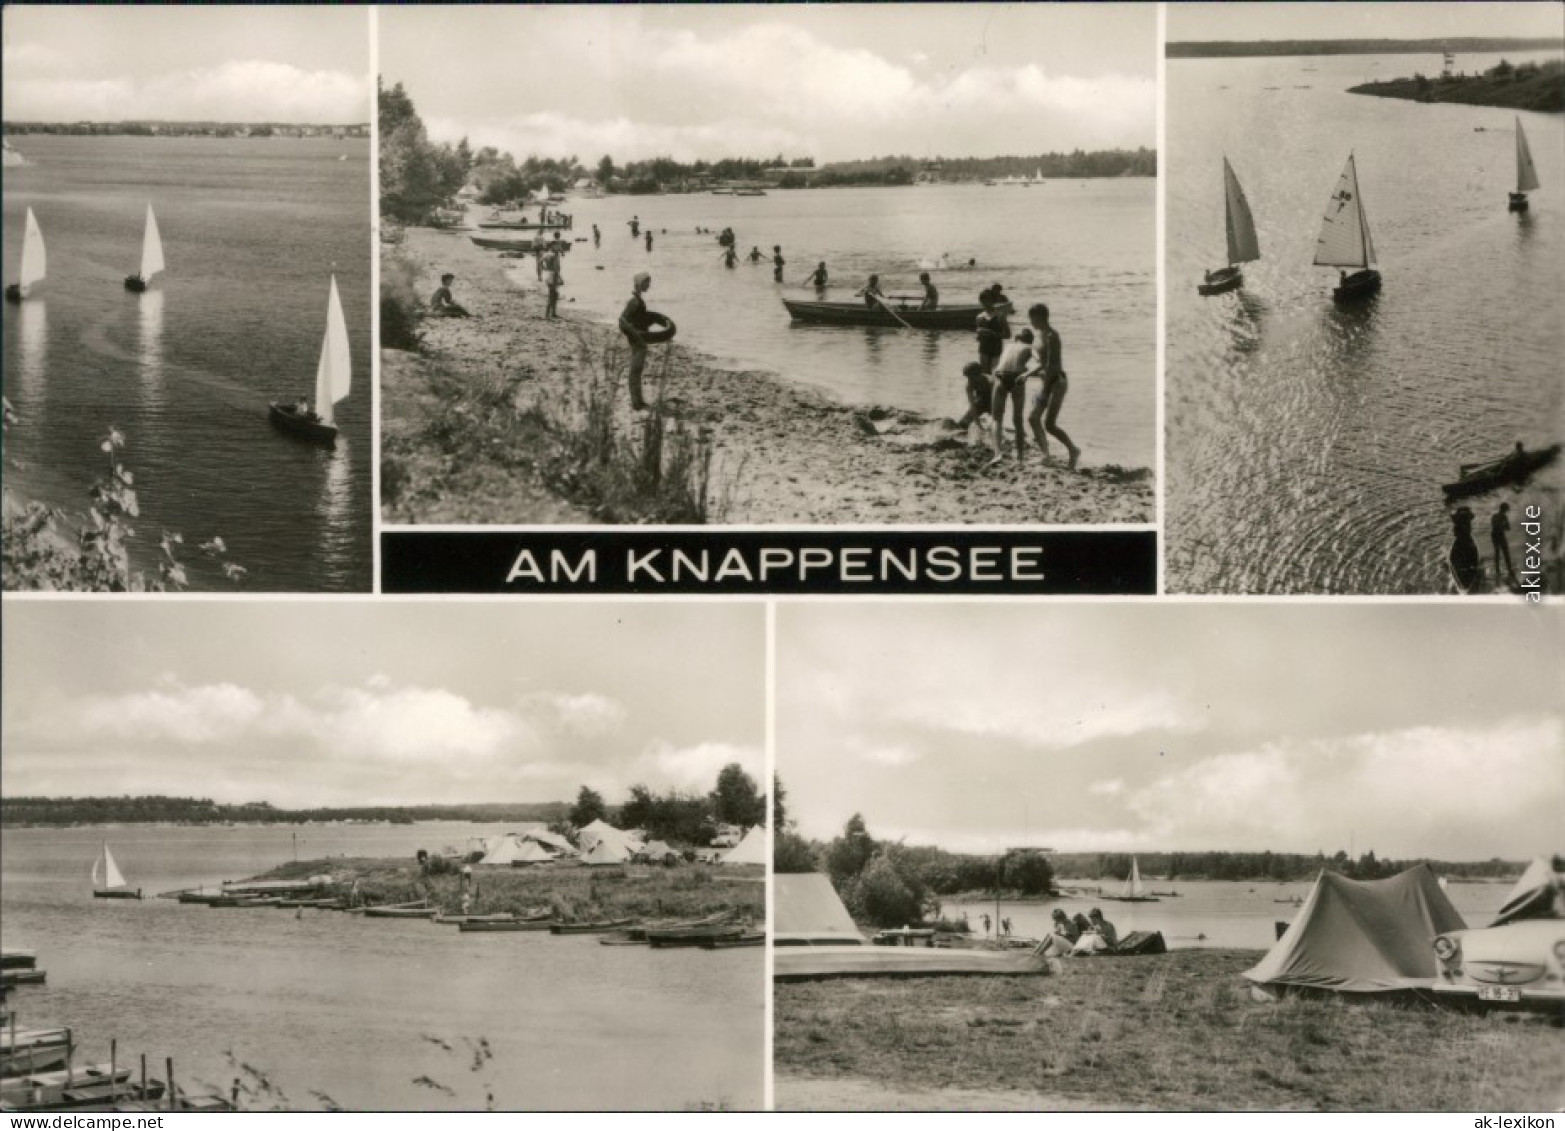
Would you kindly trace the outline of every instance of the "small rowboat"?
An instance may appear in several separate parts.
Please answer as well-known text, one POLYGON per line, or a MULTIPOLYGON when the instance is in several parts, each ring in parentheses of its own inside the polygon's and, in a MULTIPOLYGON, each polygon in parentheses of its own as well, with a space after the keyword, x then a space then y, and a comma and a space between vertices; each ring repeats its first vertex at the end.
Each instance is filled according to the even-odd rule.
POLYGON ((45 1072, 64 1067, 71 1055, 73 1043, 72 1032, 69 1028, 31 1030, 9 1029, 0 1030, 0 1076, 11 1077, 45 1072))
POLYGON ((795 321, 819 325, 850 326, 974 331, 982 307, 976 304, 940 307, 933 310, 920 310, 913 306, 890 306, 871 307, 862 303, 794 300, 784 299, 784 305, 795 321))
POLYGON ((366 907, 364 911, 365 917, 386 918, 410 918, 431 919, 439 913, 439 909, 428 905, 426 900, 407 903, 366 907))
POLYGON ((558 924, 545 920, 485 920, 473 921, 458 922, 459 932, 511 932, 548 931, 558 924))
POLYGON ((531 253, 534 249, 536 241, 529 239, 509 239, 480 236, 470 236, 471 241, 478 247, 491 250, 531 253))
POLYGON ((1529 451, 1514 452, 1498 460, 1476 465, 1464 465, 1461 470, 1461 477, 1455 482, 1443 485, 1442 490, 1448 498, 1457 498, 1480 494, 1511 483, 1520 483, 1536 471, 1552 463, 1559 455, 1562 446, 1555 444, 1547 448, 1529 451))
POLYGON ((705 941, 700 945, 705 949, 711 950, 761 946, 765 945, 765 933, 760 931, 751 931, 735 937, 719 938, 705 941))
POLYGON ((0 971, 0 985, 7 987, 22 985, 37 985, 46 983, 47 971, 35 969, 8 969, 0 971))
POLYGON ((574 923, 559 923, 551 924, 549 928, 552 934, 561 935, 605 933, 630 926, 635 920, 628 918, 618 920, 574 923))
POLYGON ((688 947, 702 946, 722 939, 737 939, 745 933, 745 928, 736 924, 690 927, 647 930, 646 935, 647 941, 655 948, 688 947))

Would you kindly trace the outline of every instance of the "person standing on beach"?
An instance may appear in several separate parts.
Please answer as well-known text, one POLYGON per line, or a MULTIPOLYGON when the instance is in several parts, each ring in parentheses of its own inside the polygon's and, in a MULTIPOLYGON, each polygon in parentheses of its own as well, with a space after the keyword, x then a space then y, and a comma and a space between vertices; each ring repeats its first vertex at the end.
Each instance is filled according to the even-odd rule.
POLYGON ((541 234, 534 240, 532 249, 535 261, 535 269, 538 280, 543 281, 543 261, 546 251, 546 242, 541 234))
POLYGON ((1037 370, 1037 356, 1033 347, 1033 332, 1025 329, 1020 331, 1002 353, 996 364, 994 373, 995 383, 991 410, 994 420, 994 454, 989 466, 997 465, 1004 460, 1004 426, 1006 403, 1010 402, 1014 425, 1017 460, 1019 464, 1024 461, 1026 450, 1026 433, 1023 422, 1025 383, 1027 377, 1037 370))
POLYGON ((822 261, 806 280, 818 291, 824 291, 828 285, 828 275, 826 264, 822 261))
POLYGON ((1495 569, 1498 576, 1502 557, 1504 561, 1506 574, 1513 582, 1516 576, 1508 545, 1508 533, 1511 527, 1508 518, 1509 504, 1502 501, 1491 520, 1491 541, 1494 553, 1495 569))
POLYGON ((1029 308, 1029 321, 1037 333, 1043 385, 1036 397, 1028 420, 1035 439, 1046 458, 1050 454, 1045 433, 1059 439, 1069 453, 1069 470, 1075 470, 1081 453, 1069 436, 1058 424, 1058 417, 1068 390, 1068 379, 1062 363, 1062 344, 1059 334, 1050 326, 1048 306, 1038 303, 1029 308))
POLYGON ((640 234, 640 228, 639 215, 635 215, 628 223, 632 237, 635 238, 640 234))
POLYGON ((774 269, 773 277, 775 282, 779 283, 783 282, 783 270, 785 265, 785 261, 781 253, 780 245, 774 245, 773 267, 774 269))
POLYGON ((560 253, 552 248, 545 256, 544 267, 544 279, 547 290, 545 314, 546 319, 553 319, 557 317, 559 290, 563 283, 560 253))
POLYGON ((643 398, 641 382, 647 355, 647 344, 644 336, 648 328, 648 311, 643 295, 650 289, 651 275, 642 271, 634 276, 633 293, 623 310, 619 320, 619 328, 628 340, 630 351, 628 385, 632 410, 645 411, 647 406, 643 398))
POLYGON ((592 226, 592 236, 595 250, 601 246, 601 234, 598 226, 595 222, 592 226))
POLYGON ((653 250, 654 238, 652 230, 649 228, 645 233, 645 250, 650 253, 653 250))
POLYGON ((1010 335, 1010 328, 1004 310, 997 307, 992 288, 987 288, 978 295, 982 309, 976 320, 979 362, 985 374, 992 374, 1005 345, 1005 341, 1010 335))
POLYGON ((932 282, 928 272, 922 272, 919 277, 919 281, 923 285, 924 295, 919 307, 920 310, 934 310, 938 308, 939 297, 938 290, 932 282))

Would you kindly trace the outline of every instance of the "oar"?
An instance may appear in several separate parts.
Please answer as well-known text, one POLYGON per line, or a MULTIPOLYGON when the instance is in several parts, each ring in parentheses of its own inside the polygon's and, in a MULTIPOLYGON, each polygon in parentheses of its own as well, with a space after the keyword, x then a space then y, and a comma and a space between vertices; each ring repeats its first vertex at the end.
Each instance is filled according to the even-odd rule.
POLYGON ((889 305, 880 295, 871 294, 870 297, 874 298, 877 303, 903 327, 912 330, 914 328, 902 318, 889 305))

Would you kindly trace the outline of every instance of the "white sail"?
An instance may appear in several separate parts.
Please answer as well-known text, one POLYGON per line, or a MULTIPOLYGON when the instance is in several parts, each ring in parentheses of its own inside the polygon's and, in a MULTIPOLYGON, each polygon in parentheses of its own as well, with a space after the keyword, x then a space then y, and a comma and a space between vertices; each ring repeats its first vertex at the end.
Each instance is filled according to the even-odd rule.
POLYGON ((1225 212, 1228 253, 1228 263, 1233 264, 1253 261, 1261 258, 1252 215, 1247 200, 1237 179, 1225 157, 1223 162, 1225 189, 1225 212))
POLYGON ((141 261, 140 276, 145 281, 150 282, 155 275, 165 270, 165 264, 162 243, 152 207, 150 203, 148 203, 141 261))
POLYGON ((1133 857, 1131 871, 1122 891, 1122 896, 1126 898, 1137 898, 1143 894, 1137 859, 1133 857))
POLYGON ((1366 268, 1374 262, 1374 253, 1357 181, 1354 155, 1350 155, 1337 184, 1327 204, 1314 260, 1314 265, 1348 268, 1366 268))
POLYGON ((126 887, 126 882, 105 842, 93 867, 93 887, 98 890, 111 890, 126 887))
POLYGON ((333 424, 333 405, 348 395, 351 375, 348 334, 334 275, 331 280, 326 329, 318 365, 315 399, 315 411, 324 424, 333 424))
POLYGON ((18 283, 24 293, 32 285, 43 280, 46 275, 46 253, 41 230, 30 207, 26 211, 25 230, 18 283))
POLYGON ((1540 185, 1525 134, 1518 116, 1516 120, 1517 192, 1522 193, 1537 190, 1540 185))

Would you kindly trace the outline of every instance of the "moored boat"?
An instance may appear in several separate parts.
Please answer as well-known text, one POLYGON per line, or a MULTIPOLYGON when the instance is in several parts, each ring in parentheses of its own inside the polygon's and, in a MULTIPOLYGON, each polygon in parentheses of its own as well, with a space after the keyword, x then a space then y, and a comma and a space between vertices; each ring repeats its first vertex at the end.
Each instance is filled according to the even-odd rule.
POLYGON ((330 446, 334 444, 337 433, 332 407, 348 395, 351 381, 351 365, 347 329, 334 275, 330 284, 326 327, 317 372, 313 412, 306 397, 293 402, 272 402, 269 407, 269 418, 280 430, 310 442, 330 446))
POLYGON ((1226 157, 1223 162, 1225 209, 1225 226, 1227 246, 1228 265, 1214 271, 1208 271, 1198 289, 1199 295, 1210 296, 1227 292, 1243 285, 1243 276, 1239 264, 1257 260, 1260 255, 1253 219, 1246 197, 1226 157))
POLYGON ((47 975, 46 971, 35 969, 8 969, 0 971, 0 985, 7 987, 13 987, 23 985, 40 985, 46 983, 47 975))
POLYGON ((1537 190, 1540 186, 1535 167, 1521 122, 1518 115, 1515 120, 1517 179, 1516 189, 1509 194, 1508 211, 1515 212, 1526 212, 1529 208, 1528 192, 1537 190))
POLYGON ((423 900, 399 904, 366 907, 363 914, 367 917, 384 918, 412 918, 431 919, 439 913, 438 908, 431 907, 423 900))
POLYGON ((783 299, 784 306, 795 321, 824 325, 905 328, 929 330, 953 330, 974 331, 982 307, 976 304, 940 307, 933 310, 919 310, 916 306, 896 305, 873 307, 858 302, 838 302, 783 299))
POLYGON ((683 927, 660 929, 649 929, 646 933, 646 939, 653 948, 696 947, 722 939, 738 938, 745 933, 745 928, 737 924, 721 924, 701 927, 683 927))
POLYGON ((1497 460, 1484 463, 1461 466, 1459 480, 1441 486, 1447 498, 1458 498, 1484 493, 1499 487, 1523 481, 1536 471, 1554 462, 1560 454, 1561 445, 1555 444, 1543 449, 1525 450, 1520 448, 1497 460))
POLYGON ((125 277, 124 284, 126 289, 137 293, 144 292, 150 287, 155 276, 165 270, 164 255, 159 231, 151 204, 149 201, 146 215, 143 246, 139 273, 125 277))
POLYGON ((93 894, 94 898, 139 900, 143 897, 140 889, 132 889, 128 885, 105 841, 94 864, 92 872, 93 894))
POLYGON ((48 1071, 65 1066, 73 1050, 72 1030, 68 1028, 38 1029, 26 1029, 0 1028, 0 1076, 10 1077, 48 1071))
POLYGON ((36 951, 12 948, 0 949, 0 969, 32 969, 36 967, 37 956, 36 951))
POLYGON ((468 238, 477 246, 487 250, 493 250, 526 253, 531 253, 534 249, 536 241, 530 238, 524 239, 513 239, 473 235, 468 238))
POLYGON ((1099 898, 1119 902, 1159 902, 1159 897, 1147 893, 1141 879, 1137 860, 1133 856, 1131 870, 1119 894, 1104 894, 1099 898))
POLYGON ((1374 267, 1376 255, 1357 179, 1355 157, 1351 152, 1326 207, 1313 264, 1340 268, 1339 284, 1333 291, 1333 299, 1339 302, 1349 302, 1372 295, 1380 290, 1382 281, 1380 273, 1374 267), (1350 275, 1346 268, 1356 269, 1350 275))
POLYGON ((635 921, 630 918, 623 919, 573 923, 553 923, 549 928, 552 934, 561 935, 604 933, 629 926, 635 921))
POLYGON ((711 950, 761 946, 765 946, 765 932, 753 929, 734 936, 710 939, 701 943, 702 948, 711 950))
POLYGON ((460 932, 537 932, 548 931, 557 924, 547 920, 508 920, 504 921, 464 921, 457 924, 460 932))

